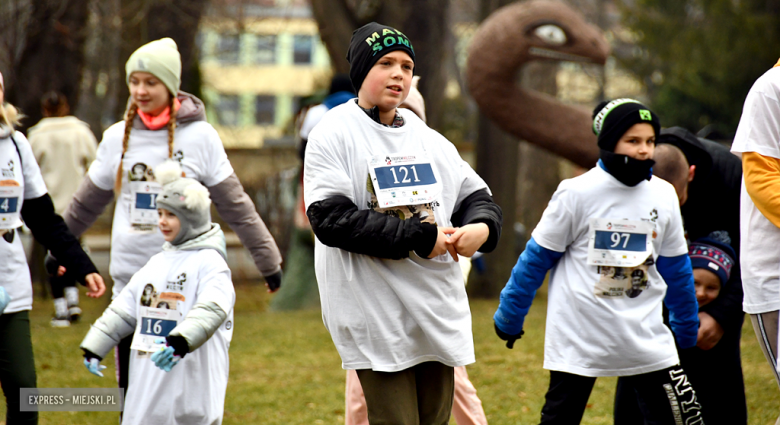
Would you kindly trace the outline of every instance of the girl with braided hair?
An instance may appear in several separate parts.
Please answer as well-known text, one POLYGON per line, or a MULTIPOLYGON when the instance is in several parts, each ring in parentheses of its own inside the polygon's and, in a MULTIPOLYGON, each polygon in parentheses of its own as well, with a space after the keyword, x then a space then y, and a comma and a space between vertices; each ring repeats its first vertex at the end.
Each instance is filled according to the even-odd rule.
MULTIPOLYGON (((110 273, 114 282, 113 298, 117 297, 133 275, 161 250, 164 240, 158 227, 156 198, 162 187, 154 178, 154 168, 169 158, 178 160, 186 177, 194 179, 206 186, 217 211, 238 235, 251 254, 270 291, 277 290, 281 279, 281 256, 275 242, 235 174, 216 130, 207 122, 203 102, 193 95, 179 91, 181 68, 181 59, 175 42, 168 37, 143 45, 132 54, 126 64, 126 76, 130 97, 124 120, 113 125, 105 131, 94 162, 64 215, 66 222, 73 233, 79 236, 95 222, 99 215, 116 195, 117 199, 112 228, 110 273), (139 169, 144 169, 143 176, 135 175, 139 169)), ((131 338, 125 338, 117 347, 117 373, 120 387, 127 389, 127 369, 129 362, 131 338)))

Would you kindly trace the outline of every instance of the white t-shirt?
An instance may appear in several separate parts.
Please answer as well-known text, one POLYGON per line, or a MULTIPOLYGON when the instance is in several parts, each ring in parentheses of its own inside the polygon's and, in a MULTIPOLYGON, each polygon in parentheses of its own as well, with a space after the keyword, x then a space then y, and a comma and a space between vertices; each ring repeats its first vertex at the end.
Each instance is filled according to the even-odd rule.
MULTIPOLYGON (((743 308, 746 313, 757 314, 780 310, 780 229, 773 224, 758 210, 746 190, 743 178, 740 206, 740 230, 741 244, 740 267, 744 293, 743 308)), ((763 156, 780 159, 780 68, 772 68, 756 81, 746 97, 741 117, 731 150, 736 153, 754 152, 763 156)))
MULTIPOLYGON (((20 187, 20 196, 2 195, 0 201, 0 213, 8 219, 15 217, 13 227, 18 227, 22 225, 20 213, 25 199, 33 199, 38 198, 46 194, 47 190, 37 163, 27 140, 21 132, 15 131, 13 137, 18 147, 18 152, 11 137, 0 138, 0 188, 20 187)), ((10 302, 3 313, 12 313, 32 309, 32 285, 25 253, 20 234, 16 233, 11 244, 0 237, 0 286, 5 288, 10 298, 10 302)))
POLYGON ((308 110, 305 117, 303 122, 299 133, 300 137, 304 139, 308 139, 310 133, 315 126, 320 122, 322 118, 329 110, 327 106, 323 104, 319 104, 312 107, 308 110))
POLYGON ((677 197, 674 188, 664 180, 655 177, 629 188, 598 166, 581 176, 564 181, 559 185, 532 236, 539 245, 547 249, 565 253, 551 272, 550 279, 546 325, 544 367, 550 370, 561 371, 584 376, 629 376, 660 370, 679 363, 672 332, 663 324, 662 306, 668 287, 654 266, 658 256, 673 257, 688 254, 677 197), (630 268, 606 268, 588 264, 590 222, 592 218, 606 219, 616 225, 624 220, 649 222, 654 224, 652 235, 652 263, 630 268), (635 277, 638 285, 632 285, 635 277))
POLYGON ((235 296, 230 270, 222 256, 214 249, 202 249, 197 251, 165 251, 153 256, 147 264, 135 274, 126 287, 112 303, 115 307, 136 318, 142 326, 141 307, 161 307, 161 302, 165 302, 169 309, 179 311, 181 321, 198 301, 214 302, 227 313, 227 318, 210 339, 200 347, 187 355, 168 373, 155 366, 148 355, 142 357, 138 350, 131 350, 129 370, 129 389, 126 397, 122 425, 145 424, 219 424, 222 420, 229 368, 228 352, 233 332, 233 311, 235 296))
MULTIPOLYGON (((113 219, 110 264, 110 275, 114 281, 113 292, 114 299, 134 273, 139 269, 155 254, 161 251, 164 239, 156 225, 144 227, 130 225, 130 212, 132 200, 131 181, 154 181, 153 169, 168 158, 168 133, 166 128, 154 131, 132 128, 128 148, 124 156, 121 194, 118 198, 113 219)), ((195 121, 178 126, 175 132, 173 158, 179 161, 187 177, 197 180, 208 187, 221 183, 232 174, 233 170, 217 132, 212 126, 204 121, 195 121)), ((122 140, 125 126, 123 121, 113 125, 106 130, 97 152, 97 157, 89 169, 89 177, 95 185, 104 190, 113 190, 122 151, 122 140)))
MULTIPOLYGON (((381 259, 326 246, 317 240, 315 248, 315 266, 322 306, 323 320, 339 352, 345 369, 369 369, 392 372, 403 370, 425 361, 437 361, 453 367, 475 362, 469 305, 459 266, 448 254, 432 259, 424 259, 411 252, 409 258, 400 260, 381 259)), ((399 109, 406 123, 402 128, 384 127, 370 119, 352 100, 330 110, 309 135, 304 170, 304 197, 307 210, 312 203, 338 195, 346 196, 363 211, 376 203, 367 187, 369 175, 368 157, 397 153, 411 155, 425 153, 437 167, 443 191, 433 206, 433 216, 437 226, 451 226, 450 218, 465 197, 478 190, 488 188, 484 182, 459 155, 454 146, 442 136, 429 128, 410 111, 399 109)))

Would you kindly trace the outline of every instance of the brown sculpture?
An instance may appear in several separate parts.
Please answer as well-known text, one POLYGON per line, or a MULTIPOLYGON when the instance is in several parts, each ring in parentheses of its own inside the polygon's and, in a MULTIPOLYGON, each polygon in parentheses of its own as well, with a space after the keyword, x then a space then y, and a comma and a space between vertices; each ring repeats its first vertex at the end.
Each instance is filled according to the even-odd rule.
POLYGON ((534 1, 510 4, 498 10, 485 20, 475 34, 470 47, 467 65, 467 78, 470 91, 483 113, 508 133, 555 153, 583 167, 592 168, 598 159, 596 137, 591 130, 591 111, 578 107, 566 105, 547 95, 518 87, 518 72, 526 62, 537 60, 574 61, 604 64, 610 52, 610 47, 599 29, 585 22, 577 12, 559 1, 534 1))

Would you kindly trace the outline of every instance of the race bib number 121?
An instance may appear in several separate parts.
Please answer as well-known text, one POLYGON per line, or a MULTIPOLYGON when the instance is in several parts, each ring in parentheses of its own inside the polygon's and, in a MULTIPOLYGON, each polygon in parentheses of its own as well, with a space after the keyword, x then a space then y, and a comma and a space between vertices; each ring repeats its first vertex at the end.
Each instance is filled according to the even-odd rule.
POLYGON ((442 188, 435 166, 425 154, 416 153, 414 154, 392 154, 385 156, 377 156, 370 158, 368 162, 372 185, 380 208, 385 208, 403 205, 416 205, 429 203, 435 200, 441 192, 442 188))

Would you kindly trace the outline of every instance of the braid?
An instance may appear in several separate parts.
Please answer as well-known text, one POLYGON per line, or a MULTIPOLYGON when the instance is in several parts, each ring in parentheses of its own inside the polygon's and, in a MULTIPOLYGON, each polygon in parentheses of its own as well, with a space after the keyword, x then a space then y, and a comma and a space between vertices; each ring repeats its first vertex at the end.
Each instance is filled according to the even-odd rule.
POLYGON ((133 122, 137 112, 138 106, 134 101, 127 111, 125 118, 125 128, 122 143, 122 152, 117 172, 114 190, 116 195, 120 193, 122 185, 123 171, 123 161, 124 155, 128 148, 129 142, 129 138, 133 122))
POLYGON ((171 96, 170 103, 169 116, 170 116, 168 124, 168 148, 169 158, 173 158, 174 140, 174 134, 176 126, 177 111, 175 109, 175 104, 176 96, 171 96))

